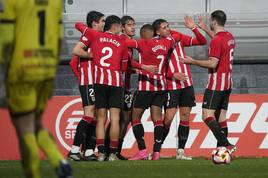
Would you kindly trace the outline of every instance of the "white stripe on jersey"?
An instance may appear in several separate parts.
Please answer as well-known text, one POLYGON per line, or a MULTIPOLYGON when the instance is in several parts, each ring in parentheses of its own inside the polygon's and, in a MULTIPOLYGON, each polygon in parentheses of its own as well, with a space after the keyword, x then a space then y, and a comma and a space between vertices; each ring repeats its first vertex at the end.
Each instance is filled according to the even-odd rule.
POLYGON ((223 73, 222 72, 221 81, 221 85, 220 90, 223 91, 225 86, 225 75, 227 74, 223 73))
POLYGON ((160 78, 162 87, 162 90, 165 90, 165 84, 163 76, 161 74, 160 78))
POLYGON ((154 85, 154 91, 157 91, 158 85, 157 87, 158 83, 157 80, 157 76, 154 75, 153 77, 154 81, 153 83, 154 85))
POLYGON ((150 81, 148 81, 149 79, 149 75, 147 73, 146 76, 148 80, 146 80, 146 91, 149 91, 150 89, 150 81))
MULTIPOLYGON (((187 75, 188 79, 186 81, 188 86, 190 86, 190 78, 188 76, 188 72, 185 64, 183 64, 184 70, 184 74, 187 75)), ((183 57, 185 57, 181 46, 181 45, 180 41, 178 44, 180 51, 181 57, 185 58, 183 57)), ((184 82, 182 81, 181 80, 182 86, 182 88, 185 88, 184 82)), ((191 44, 192 42, 192 37, 191 39, 191 44)))
MULTIPOLYGON (((93 84, 93 80, 92 71, 91 61, 88 61, 88 82, 89 84, 93 84)), ((89 49, 90 49, 90 48, 89 47, 89 49)))
POLYGON ((98 69, 96 65, 94 66, 95 70, 95 74, 94 79, 95 77, 94 83, 96 83, 97 77, 97 73, 98 69))
POLYGON ((120 75, 118 71, 115 71, 116 75, 116 86, 120 86, 120 76, 118 75, 120 75))
MULTIPOLYGON (((178 54, 176 50, 173 50, 173 53, 177 61, 178 60, 179 60, 178 54)), ((176 62, 179 74, 180 73, 182 72, 181 68, 179 64, 179 62, 176 62)), ((184 83, 185 82, 181 81, 180 80, 181 88, 185 88, 184 83)), ((181 51, 181 46, 180 49, 181 51)), ((180 45, 179 44, 179 46, 180 46, 180 45)))
POLYGON ((84 85, 84 73, 83 68, 80 68, 81 72, 81 76, 80 83, 82 85, 84 85))
POLYGON ((177 86, 176 88, 176 79, 174 78, 172 78, 172 84, 173 90, 176 90, 177 86))
POLYGON ((100 68, 100 84, 103 84, 104 82, 104 77, 103 68, 100 68))
POLYGON ((216 90, 217 77, 217 73, 216 72, 212 74, 214 75, 211 77, 213 77, 213 81, 212 90, 216 90))

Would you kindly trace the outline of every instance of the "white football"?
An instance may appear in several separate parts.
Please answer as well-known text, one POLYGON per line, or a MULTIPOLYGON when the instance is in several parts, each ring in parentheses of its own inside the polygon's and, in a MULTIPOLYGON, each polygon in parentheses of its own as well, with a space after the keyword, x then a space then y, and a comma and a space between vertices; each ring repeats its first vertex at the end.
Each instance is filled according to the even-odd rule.
POLYGON ((212 159, 213 163, 218 164, 230 164, 230 163, 232 159, 232 157, 229 151, 226 147, 218 147, 217 149, 212 151, 212 159))

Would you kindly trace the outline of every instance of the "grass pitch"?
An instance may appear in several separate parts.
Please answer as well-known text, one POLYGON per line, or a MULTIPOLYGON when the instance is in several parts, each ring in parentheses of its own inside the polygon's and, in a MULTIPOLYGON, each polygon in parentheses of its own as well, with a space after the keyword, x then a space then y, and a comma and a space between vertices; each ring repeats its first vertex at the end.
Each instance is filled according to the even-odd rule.
MULTIPOLYGON (((106 162, 71 162, 74 172, 75 178, 178 178, 176 177, 185 178, 268 178, 268 158, 237 158, 232 161, 230 165, 215 165, 209 160, 202 158, 197 158, 190 161, 177 160, 173 159, 162 159, 158 161, 128 161, 106 162)), ((19 161, 0 161, 0 178, 23 178, 22 173, 21 166, 19 161)), ((53 170, 50 166, 48 161, 42 161, 41 168, 43 178, 56 178, 53 170)))

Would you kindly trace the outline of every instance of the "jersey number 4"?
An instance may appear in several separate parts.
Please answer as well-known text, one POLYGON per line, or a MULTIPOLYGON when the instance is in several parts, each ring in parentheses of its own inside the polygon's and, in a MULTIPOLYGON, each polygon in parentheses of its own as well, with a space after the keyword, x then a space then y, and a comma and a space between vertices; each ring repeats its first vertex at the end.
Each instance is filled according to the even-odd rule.
POLYGON ((43 11, 38 11, 37 16, 38 14, 39 22, 39 44, 43 46, 45 43, 45 10, 41 10, 43 11))

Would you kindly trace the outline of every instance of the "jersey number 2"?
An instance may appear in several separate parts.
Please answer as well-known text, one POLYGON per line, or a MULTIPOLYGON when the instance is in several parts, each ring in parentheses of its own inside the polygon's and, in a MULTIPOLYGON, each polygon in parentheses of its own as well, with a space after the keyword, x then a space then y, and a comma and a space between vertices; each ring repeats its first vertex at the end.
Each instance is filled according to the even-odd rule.
POLYGON ((104 47, 102 50, 102 54, 106 54, 102 57, 101 56, 100 63, 101 65, 105 67, 109 67, 111 65, 109 63, 105 62, 105 60, 110 58, 112 56, 113 52, 113 50, 109 47, 104 47))
POLYGON ((45 43, 45 12, 43 9, 42 11, 38 11, 39 25, 39 44, 43 46, 45 43))

